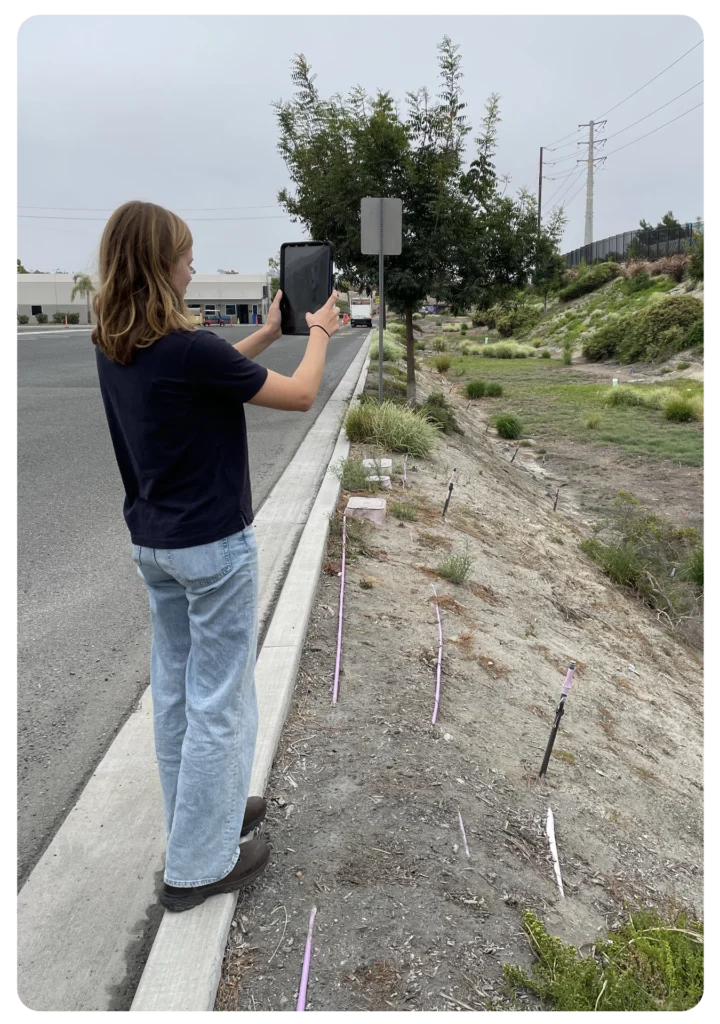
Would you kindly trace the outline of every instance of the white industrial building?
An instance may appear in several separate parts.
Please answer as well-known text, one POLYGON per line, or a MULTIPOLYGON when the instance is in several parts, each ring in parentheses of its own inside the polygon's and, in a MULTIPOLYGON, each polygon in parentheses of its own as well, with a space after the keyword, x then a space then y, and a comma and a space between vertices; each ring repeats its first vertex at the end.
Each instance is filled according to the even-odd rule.
MULTIPOLYGON (((214 274, 194 274, 184 298, 188 307, 211 311, 231 317, 233 323, 261 323, 266 320, 270 299, 270 275, 214 274)), ((35 314, 47 314, 50 322, 54 312, 80 313, 80 324, 87 323, 86 297, 78 293, 71 302, 71 295, 74 285, 73 274, 31 274, 18 274, 17 313, 30 316, 29 322, 35 324, 35 314)), ((98 287, 98 279, 91 274, 94 285, 98 287)))

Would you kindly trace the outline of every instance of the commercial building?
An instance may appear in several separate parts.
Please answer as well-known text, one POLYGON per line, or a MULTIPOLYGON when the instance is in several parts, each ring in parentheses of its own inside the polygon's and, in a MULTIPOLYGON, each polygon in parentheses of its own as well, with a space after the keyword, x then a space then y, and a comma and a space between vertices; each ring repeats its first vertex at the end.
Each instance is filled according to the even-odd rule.
MULTIPOLYGON (((265 321, 270 301, 270 278, 268 274, 253 275, 231 274, 194 274, 184 299, 189 307, 230 316, 233 323, 261 323, 265 321)), ((80 313, 80 324, 87 323, 86 297, 78 294, 71 300, 74 285, 73 276, 69 274, 18 274, 17 313, 30 316, 29 322, 34 324, 36 314, 46 314, 51 322, 53 313, 80 313)), ((93 285, 98 286, 97 278, 92 275, 93 285)), ((91 320, 95 321, 91 309, 91 320)))

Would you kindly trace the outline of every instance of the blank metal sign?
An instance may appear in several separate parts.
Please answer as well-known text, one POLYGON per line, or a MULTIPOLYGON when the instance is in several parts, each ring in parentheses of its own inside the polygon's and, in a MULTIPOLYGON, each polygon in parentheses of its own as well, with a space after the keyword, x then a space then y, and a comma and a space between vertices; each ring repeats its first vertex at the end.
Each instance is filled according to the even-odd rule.
POLYGON ((380 244, 381 205, 382 203, 382 250, 384 256, 399 255, 402 250, 402 200, 398 198, 376 198, 366 197, 361 199, 361 253, 366 254, 380 254, 380 244))

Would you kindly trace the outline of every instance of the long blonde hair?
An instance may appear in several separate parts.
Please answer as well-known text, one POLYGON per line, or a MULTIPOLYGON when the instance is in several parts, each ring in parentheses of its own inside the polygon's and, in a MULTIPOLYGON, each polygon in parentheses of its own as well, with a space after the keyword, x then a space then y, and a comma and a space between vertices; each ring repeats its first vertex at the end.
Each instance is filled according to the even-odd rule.
POLYGON ((99 252, 100 288, 92 300, 97 322, 91 338, 111 361, 130 364, 135 349, 148 347, 171 331, 194 329, 182 296, 173 282, 174 269, 179 259, 192 245, 192 235, 186 223, 169 210, 149 202, 131 201, 116 209, 104 229, 99 252))

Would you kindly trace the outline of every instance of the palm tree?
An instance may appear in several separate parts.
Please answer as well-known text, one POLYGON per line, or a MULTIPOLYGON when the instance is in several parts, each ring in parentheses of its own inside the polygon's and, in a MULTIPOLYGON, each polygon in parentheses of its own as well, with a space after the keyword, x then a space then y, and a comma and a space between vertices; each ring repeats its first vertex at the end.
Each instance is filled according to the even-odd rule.
POLYGON ((90 276, 82 273, 73 274, 74 286, 71 295, 71 303, 77 294, 84 295, 86 299, 87 317, 87 323, 91 325, 90 295, 94 290, 94 286, 90 276))

